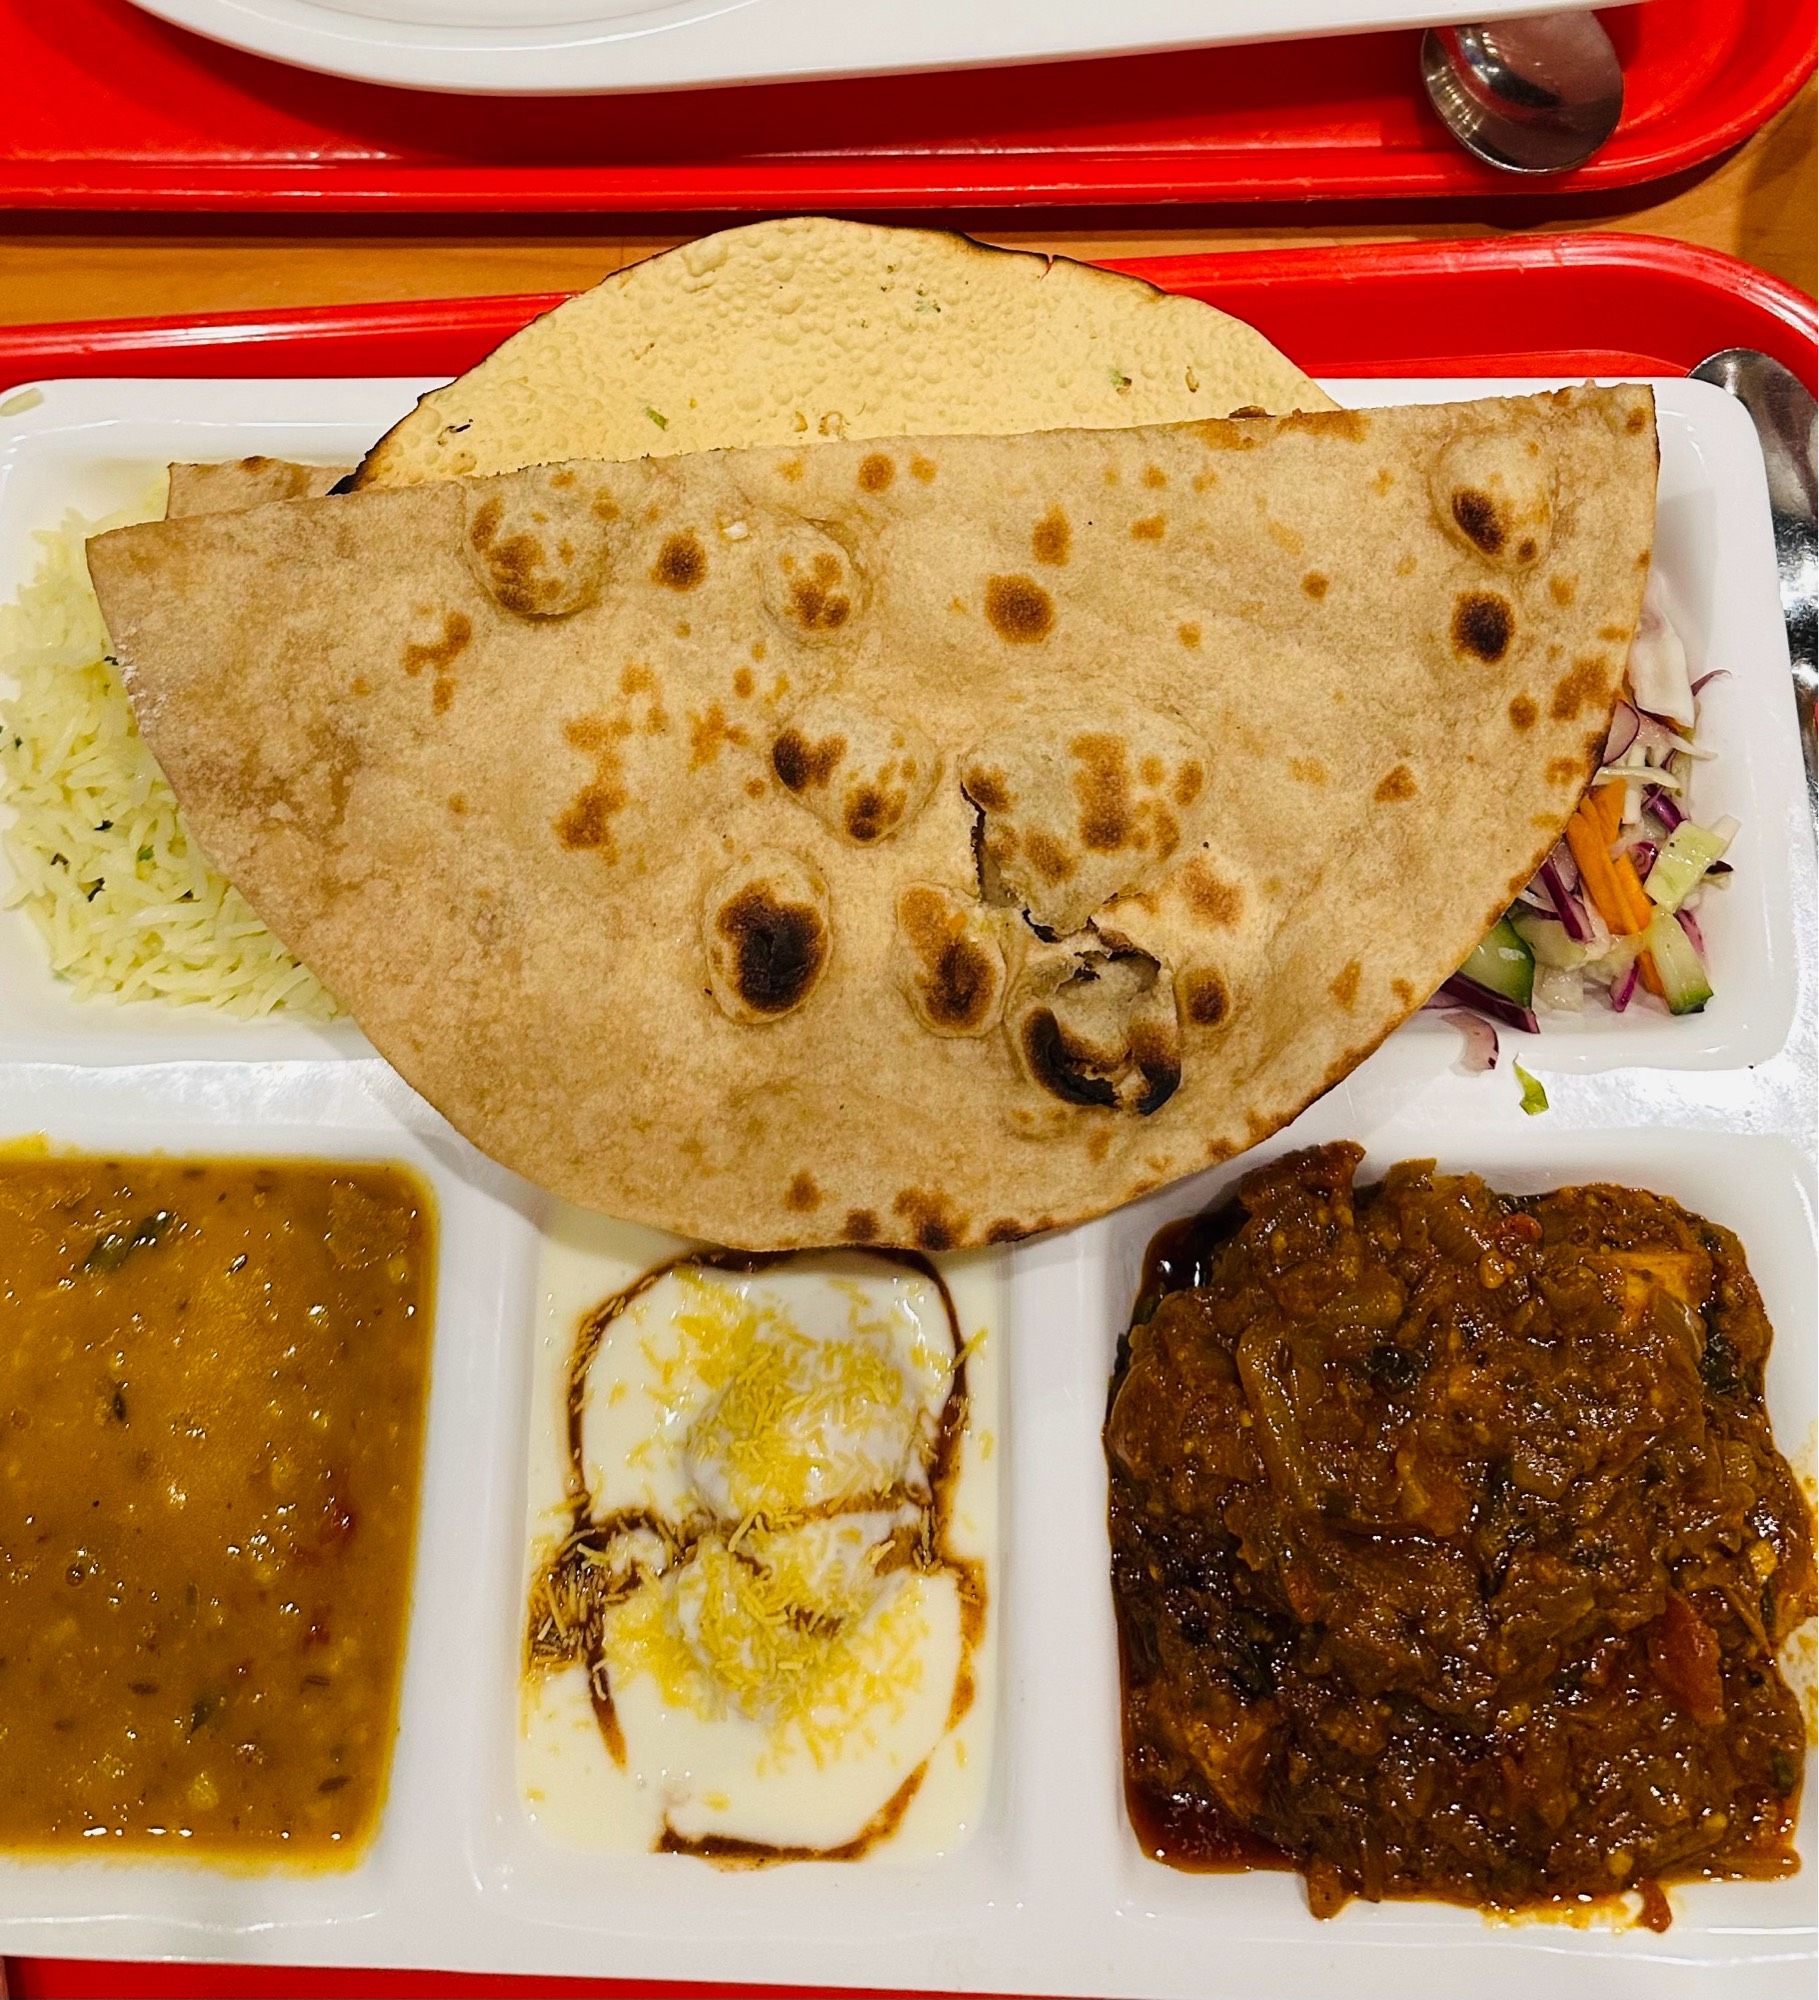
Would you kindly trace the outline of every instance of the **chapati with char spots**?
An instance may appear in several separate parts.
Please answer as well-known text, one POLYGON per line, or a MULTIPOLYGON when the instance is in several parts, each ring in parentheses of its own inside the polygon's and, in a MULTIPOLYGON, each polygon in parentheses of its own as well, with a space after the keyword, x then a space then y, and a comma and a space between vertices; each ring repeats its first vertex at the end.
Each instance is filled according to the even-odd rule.
POLYGON ((91 565, 137 713, 195 836, 406 1077, 484 1151, 566 1198, 698 1238, 771 1249, 859 1239, 942 1250, 1073 1222, 1256 1143, 1348 1071, 1453 971, 1551 848, 1592 772, 1617 694, 1651 556, 1657 455, 1649 392, 1625 386, 1455 405, 1005 437, 842 443, 552 467, 128 528, 91 543, 91 565))

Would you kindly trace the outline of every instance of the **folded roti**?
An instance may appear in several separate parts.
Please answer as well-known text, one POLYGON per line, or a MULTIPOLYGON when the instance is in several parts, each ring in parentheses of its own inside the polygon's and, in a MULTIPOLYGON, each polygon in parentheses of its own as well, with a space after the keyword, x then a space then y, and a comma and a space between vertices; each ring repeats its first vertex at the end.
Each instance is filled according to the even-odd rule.
POLYGON ((1548 852, 1595 767, 1637 619, 1651 551, 1657 454, 1649 392, 1625 386, 1468 404, 996 438, 847 443, 540 469, 136 526, 92 541, 89 562, 138 717, 194 836, 405 1077, 486 1153, 572 1201, 743 1248, 853 1241, 939 1249, 1015 1237, 1092 1215, 1260 1141, 1353 1067, 1455 968, 1548 852))
POLYGON ((175 463, 170 466, 166 514, 170 518, 241 509, 287 499, 324 496, 346 475, 346 468, 322 467, 258 455, 221 463, 175 463))

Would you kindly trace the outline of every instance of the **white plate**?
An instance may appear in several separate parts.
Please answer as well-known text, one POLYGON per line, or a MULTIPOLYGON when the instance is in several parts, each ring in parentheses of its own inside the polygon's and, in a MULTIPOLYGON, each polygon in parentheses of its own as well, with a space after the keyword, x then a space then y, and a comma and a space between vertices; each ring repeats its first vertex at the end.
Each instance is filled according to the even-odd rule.
MULTIPOLYGON (((1122 1816, 1100 1428, 1113 1352, 1148 1239, 1164 1221, 1218 1199, 1254 1159, 1341 1135, 1367 1144, 1372 1168, 1424 1155, 1519 1189, 1596 1176, 1656 1188, 1739 1231, 1779 1334, 1767 1391, 1782 1447, 1810 1473, 1819 1385, 1815 1275, 1813 856, 1791 719, 1762 470, 1742 414, 1714 390, 1663 382, 1661 559, 1698 664, 1731 667, 1710 712, 1721 751, 1710 802, 1744 821, 1735 886, 1710 923, 1720 999, 1697 1021, 1651 1015, 1553 1030, 1521 1050, 1549 1078, 1552 1112, 1525 1119, 1508 1072, 1460 1077, 1444 1024, 1416 1022, 1259 1153, 1090 1226, 1006 1253, 995 1739, 985 1812, 967 1845, 937 1860, 723 1874, 681 1857, 585 1855, 547 1845, 527 1818, 513 1777, 530 1382, 541 1313, 536 1253, 553 1208, 478 1156, 353 1037, 67 1003, 22 921, 0 923, 0 1136, 35 1130, 86 1147, 403 1157, 429 1176, 441 1204, 441 1272, 427 1463, 397 1763, 380 1837, 357 1869, 338 1877, 235 1876, 127 1861, 0 1863, 0 1952, 312 1963, 1074 1994, 1188 1996, 1400 2000, 1411 1990, 1525 2000, 1541 1981, 1558 2000, 1782 2000, 1813 1992, 1816 1777, 1809 1774, 1800 1842, 1810 1869, 1789 1882, 1684 1886, 1666 1936, 1544 1923, 1494 1924, 1437 1904, 1360 1905, 1317 1925, 1292 1876, 1180 1876, 1143 1859, 1122 1816)), ((343 462, 407 406, 418 382, 49 383, 41 405, 0 422, 0 595, 29 568, 28 529, 129 500, 163 458, 270 452, 343 462)), ((1359 404, 1541 384, 1330 384, 1359 404)))
MULTIPOLYGON (((1462 0, 1145 0, 1109 7, 1099 0, 972 0, 133 0, 151 14, 243 49, 329 73, 398 85, 499 94, 643 90, 1037 61, 1457 21, 1462 0)), ((1533 11, 1533 0, 1477 0, 1467 9, 1475 20, 1533 11)))

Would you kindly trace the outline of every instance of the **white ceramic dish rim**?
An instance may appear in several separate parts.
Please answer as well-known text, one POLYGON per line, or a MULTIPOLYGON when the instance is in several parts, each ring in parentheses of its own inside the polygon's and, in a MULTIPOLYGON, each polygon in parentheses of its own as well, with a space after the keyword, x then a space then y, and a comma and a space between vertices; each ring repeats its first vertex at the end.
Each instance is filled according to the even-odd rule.
MULTIPOLYGON (((1564 1995, 1718 1996, 1748 1967, 1754 1994, 1810 1994, 1814 1947, 1812 1881, 1692 1886, 1665 1937, 1534 1924, 1500 1927, 1437 1905, 1356 1906, 1330 1926, 1313 1924, 1290 1877, 1179 1877, 1141 1859, 1118 1799, 1114 1649, 1104 1575, 1104 1481, 1097 1441, 1113 1347, 1145 1243, 1163 1221, 1217 1199, 1248 1161, 1180 1185, 1109 1219, 1008 1253, 998 1749, 988 1810, 970 1845, 939 1862, 724 1877, 671 1857, 574 1857, 524 1842, 510 1768, 526 1410, 541 1198, 484 1163, 377 1060, 345 1047, 223 1053, 152 1035, 87 1048, 41 1024, 11 1027, 0 1057, 4 1127, 89 1147, 401 1156, 429 1175, 442 1207, 436 1375, 401 1732, 386 1822, 364 1863, 344 1876, 252 1878, 129 1864, 11 1863, 0 1867, 0 1950, 100 1957, 169 1955, 237 1960, 1064 1993, 1202 1995, 1213 1963, 1222 1994, 1324 1997, 1339 1977, 1364 2000, 1398 2000, 1410 1983, 1513 2000, 1541 1973, 1564 1995)), ((1552 1113, 1524 1120, 1508 1075, 1457 1077, 1444 1029, 1403 1033, 1256 1157, 1336 1135, 1367 1142, 1372 1166, 1426 1154, 1510 1186, 1603 1176, 1661 1188, 1741 1230, 1780 1333, 1769 1392, 1784 1446, 1810 1464, 1815 1406, 1813 860, 1791 730, 1742 745, 1784 873, 1767 876, 1784 915, 1769 960, 1787 968, 1792 1035, 1764 1054, 1685 1069, 1564 1063, 1549 1071, 1552 1113)), ((59 384, 0 436, 0 591, 10 591, 45 480, 62 481, 60 504, 105 505, 92 488, 146 463, 141 421, 190 450, 212 424, 219 457, 260 448, 337 459, 352 434, 395 416, 410 384, 115 384, 116 402, 68 403, 59 384)), ((1663 384, 1664 439, 1711 501, 1683 521, 1689 593, 1729 642, 1784 672, 1759 461, 1743 452, 1735 408, 1701 385, 1663 384)), ((1331 384, 1356 403, 1538 385, 1331 384)), ((1809 1779, 1801 1845, 1814 1856, 1815 1786, 1809 1779)))
MULTIPOLYGON (((916 6, 848 5, 841 0, 527 0, 524 22, 500 28, 498 0, 388 0, 354 0, 132 0, 150 14, 236 47, 311 69, 392 85, 489 94, 545 94, 697 87, 1026 62, 1429 25, 1459 18, 1458 0, 1229 0, 1213 13, 1197 0, 1129 0, 1115 9, 1092 0, 919 0, 916 6)), ((1474 19, 1533 12, 1532 0, 1477 0, 1474 19)))

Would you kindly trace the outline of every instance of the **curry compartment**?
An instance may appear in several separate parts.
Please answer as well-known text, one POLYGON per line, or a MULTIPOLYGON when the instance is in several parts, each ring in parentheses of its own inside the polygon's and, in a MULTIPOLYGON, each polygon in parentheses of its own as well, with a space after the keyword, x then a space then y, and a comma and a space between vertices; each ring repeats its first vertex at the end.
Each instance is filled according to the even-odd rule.
POLYGON ((1814 1613, 1813 1511, 1772 1438, 1763 1390, 1772 1332, 1738 1238, 1662 1196, 1605 1184, 1513 1197, 1418 1161, 1392 1167, 1379 1187, 1353 1189, 1361 1148, 1337 1144, 1287 1155, 1247 1176, 1230 1206, 1174 1225, 1153 1241, 1130 1333, 1121 1343, 1106 1431, 1128 1811, 1145 1851, 1178 1866, 1295 1866, 1321 1916, 1356 1896, 1432 1895, 1500 1910, 1642 1890, 1644 1923, 1665 1925, 1664 1879, 1788 1873, 1807 1741, 1804 1715, 1778 1667, 1778 1648, 1814 1613))
POLYGON ((424 1436, 436 1231, 431 1193, 408 1168, 292 1159, 206 1160, 15 1155, 0 1165, 0 1766, 0 1850, 90 1847, 338 1866, 356 1859, 380 1820, 396 1731, 424 1436))

